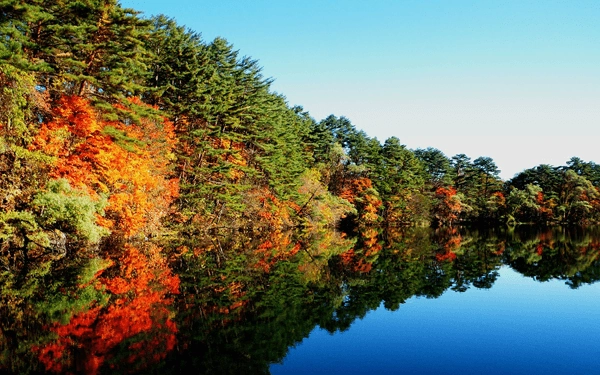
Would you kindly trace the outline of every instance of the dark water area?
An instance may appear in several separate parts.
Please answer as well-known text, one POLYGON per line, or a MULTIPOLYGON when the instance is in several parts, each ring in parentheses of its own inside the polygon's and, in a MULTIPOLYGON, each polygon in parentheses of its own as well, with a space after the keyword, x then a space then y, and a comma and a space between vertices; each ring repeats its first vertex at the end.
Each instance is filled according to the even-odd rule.
POLYGON ((330 231, 314 234, 272 233, 265 237, 233 234, 161 247, 147 244, 127 244, 110 254, 98 253, 79 256, 47 254, 4 260, 0 278, 0 371, 7 373, 299 374, 566 374, 600 373, 600 267, 600 230, 596 228, 540 228, 520 227, 514 230, 498 229, 476 230, 460 229, 434 230, 422 228, 386 231, 366 229, 354 237, 330 231))

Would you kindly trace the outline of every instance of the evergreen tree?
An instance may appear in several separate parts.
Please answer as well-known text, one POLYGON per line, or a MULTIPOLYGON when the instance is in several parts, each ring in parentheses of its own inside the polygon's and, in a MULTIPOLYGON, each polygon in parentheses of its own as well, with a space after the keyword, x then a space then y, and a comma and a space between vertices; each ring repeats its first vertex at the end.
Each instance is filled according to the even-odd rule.
POLYGON ((382 161, 376 182, 376 188, 380 193, 386 205, 385 210, 385 218, 390 224, 397 223, 405 223, 427 220, 429 212, 428 199, 423 195, 424 181, 424 167, 415 155, 402 144, 398 138, 392 137, 386 140, 382 148, 382 161))
POLYGON ((419 149, 415 150, 415 155, 422 163, 428 176, 429 182, 434 190, 435 189, 447 185, 451 183, 450 175, 451 167, 450 160, 439 150, 431 147, 426 149, 419 149))
POLYGON ((473 161, 473 169, 477 172, 477 176, 480 188, 480 192, 483 198, 487 199, 493 191, 498 190, 499 184, 499 175, 500 171, 497 167, 492 158, 488 157, 479 157, 473 161))
POLYGON ((526 189, 527 185, 531 184, 540 186, 547 198, 557 198, 561 183, 562 177, 559 168, 544 164, 528 169, 521 172, 507 182, 506 186, 511 186, 521 190, 526 189))
POLYGON ((572 170, 579 175, 584 177, 590 181, 595 187, 600 187, 600 165, 593 162, 586 162, 581 159, 577 157, 572 157, 566 164, 566 169, 572 170))
POLYGON ((462 192, 466 187, 468 183, 469 175, 472 172, 473 168, 471 161, 471 158, 464 154, 457 154, 451 158, 450 162, 452 170, 452 176, 453 184, 457 191, 462 192))

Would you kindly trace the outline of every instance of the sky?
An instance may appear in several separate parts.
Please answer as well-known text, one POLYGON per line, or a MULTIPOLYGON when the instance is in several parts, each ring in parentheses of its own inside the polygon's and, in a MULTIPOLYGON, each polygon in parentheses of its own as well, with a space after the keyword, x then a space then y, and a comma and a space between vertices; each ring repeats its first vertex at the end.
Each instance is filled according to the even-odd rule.
POLYGON ((600 1, 506 0, 487 1, 381 0, 306 0, 302 1, 244 0, 121 0, 121 4, 143 12, 143 16, 164 14, 202 35, 205 42, 223 36, 243 55, 258 60, 264 76, 273 78, 272 90, 284 95, 290 105, 300 105, 318 121, 331 114, 347 117, 357 128, 382 141, 394 135, 410 149, 435 147, 449 157, 462 152, 474 159, 480 156, 492 157, 506 180, 525 169, 541 164, 563 165, 573 156, 600 163, 600 7, 600 1))

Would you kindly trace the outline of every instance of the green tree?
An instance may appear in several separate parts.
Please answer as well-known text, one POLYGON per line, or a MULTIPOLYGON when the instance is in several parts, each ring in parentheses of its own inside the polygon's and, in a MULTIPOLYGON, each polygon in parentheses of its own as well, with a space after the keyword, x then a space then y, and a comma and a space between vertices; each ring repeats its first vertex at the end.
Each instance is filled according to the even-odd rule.
POLYGON ((440 150, 430 147, 425 149, 418 149, 414 151, 415 155, 421 162, 423 164, 431 185, 433 189, 434 189, 451 184, 450 171, 451 173, 451 164, 449 159, 440 150))
POLYGON ((578 175, 572 170, 567 170, 564 174, 564 182, 559 193, 558 207, 556 209, 562 222, 569 223, 586 222, 590 217, 594 208, 591 201, 600 197, 598 191, 589 180, 584 177, 578 175))
POLYGON ((483 198, 487 199, 491 193, 499 189, 499 175, 500 171, 491 157, 479 157, 473 161, 473 169, 477 172, 477 176, 480 188, 480 192, 483 198))
POLYGON ((560 172, 560 168, 551 166, 546 164, 542 164, 533 168, 527 169, 521 172, 507 182, 506 186, 512 186, 521 190, 526 189, 527 185, 532 184, 540 186, 547 197, 552 197, 556 196, 561 184, 562 177, 560 172))
POLYGON ((454 186, 459 192, 463 192, 466 187, 468 183, 469 174, 472 172, 473 168, 470 157, 464 154, 457 154, 451 158, 450 164, 452 169, 452 173, 451 174, 454 186))
POLYGON ((536 185, 528 184, 524 190, 512 188, 506 199, 508 216, 507 220, 512 223, 519 222, 537 222, 540 218, 541 206, 542 188, 536 185))
POLYGON ((566 169, 572 170, 579 175, 584 177, 590 181, 594 186, 599 187, 600 185, 600 165, 593 162, 586 162, 581 159, 577 157, 572 157, 566 164, 566 169))
POLYGON ((391 137, 386 140, 382 148, 382 161, 375 181, 377 189, 380 193, 385 203, 385 218, 389 224, 427 221, 429 213, 429 200, 424 194, 424 170, 423 166, 414 153, 401 144, 399 138, 391 137))

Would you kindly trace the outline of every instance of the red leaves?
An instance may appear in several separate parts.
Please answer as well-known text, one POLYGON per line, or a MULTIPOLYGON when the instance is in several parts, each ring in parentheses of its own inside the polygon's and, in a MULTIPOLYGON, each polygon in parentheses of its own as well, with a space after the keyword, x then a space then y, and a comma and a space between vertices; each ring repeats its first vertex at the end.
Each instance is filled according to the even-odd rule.
POLYGON ((361 246, 356 248, 361 250, 350 249, 341 254, 340 257, 342 264, 347 267, 353 272, 360 273, 366 273, 370 272, 372 268, 372 264, 376 259, 379 252, 381 251, 382 247, 379 241, 379 233, 373 228, 367 228, 361 232, 360 242, 361 246))
POLYGON ((442 254, 438 254, 436 255, 436 259, 441 262, 444 261, 451 261, 455 260, 457 256, 456 255, 455 253, 451 251, 448 251, 442 254))
POLYGON ((284 235, 280 232, 273 232, 267 241, 263 241, 254 251, 254 256, 258 257, 254 267, 261 269, 266 273, 270 272, 271 268, 278 262, 288 259, 295 255, 301 249, 301 244, 297 243, 292 246, 292 242, 288 236, 284 235))
POLYGON ((457 220, 459 215, 462 210, 462 205, 460 200, 457 196, 457 191, 452 187, 440 187, 436 189, 435 195, 438 201, 434 210, 436 219, 441 223, 451 225, 453 221, 457 220))
POLYGON ((536 198, 536 202, 541 205, 542 204, 544 203, 544 196, 542 191, 541 191, 537 193, 536 198))
POLYGON ((544 248, 543 244, 541 243, 539 243, 536 247, 536 251, 537 255, 541 256, 543 254, 544 248))
POLYGON ((442 245, 443 253, 436 254, 436 259, 441 262, 444 261, 448 261, 453 262, 457 257, 456 252, 461 246, 462 241, 462 237, 458 231, 454 228, 450 228, 444 235, 442 245))

